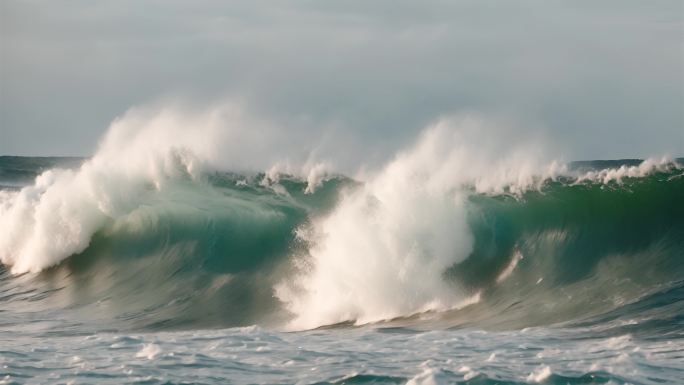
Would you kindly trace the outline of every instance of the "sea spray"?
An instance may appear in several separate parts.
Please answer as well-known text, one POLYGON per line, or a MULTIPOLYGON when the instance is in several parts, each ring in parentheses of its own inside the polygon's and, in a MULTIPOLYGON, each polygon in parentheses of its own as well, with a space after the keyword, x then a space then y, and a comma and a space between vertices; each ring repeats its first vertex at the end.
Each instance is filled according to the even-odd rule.
POLYGON ((313 220, 310 228, 300 232, 300 239, 309 245, 308 254, 299 257, 300 274, 294 281, 289 277, 277 287, 277 294, 295 316, 289 327, 299 329, 350 321, 360 324, 380 321, 427 311, 443 311, 476 302, 479 297, 478 291, 467 291, 456 281, 446 279, 445 272, 470 256, 473 248, 473 236, 467 222, 468 214, 466 199, 472 189, 479 193, 494 194, 520 194, 531 188, 536 188, 565 169, 554 162, 542 162, 539 151, 532 151, 526 146, 508 147, 496 140, 489 140, 486 147, 477 147, 478 133, 487 128, 484 121, 469 117, 464 119, 443 119, 425 130, 414 147, 399 154, 375 175, 368 178, 361 188, 347 192, 331 214, 313 220))

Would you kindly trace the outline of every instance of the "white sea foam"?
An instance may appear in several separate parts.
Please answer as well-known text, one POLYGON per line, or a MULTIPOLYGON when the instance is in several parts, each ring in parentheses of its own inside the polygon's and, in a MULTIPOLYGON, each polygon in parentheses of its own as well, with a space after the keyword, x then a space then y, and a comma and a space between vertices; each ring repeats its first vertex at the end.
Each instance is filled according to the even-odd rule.
POLYGON ((519 261, 523 259, 523 255, 519 250, 515 250, 511 259, 509 263, 504 270, 502 270, 496 279, 496 282, 499 283, 503 281, 510 276, 517 266, 519 261))
POLYGON ((422 372, 409 379, 405 385, 440 385, 447 384, 451 383, 449 376, 444 370, 437 368, 432 367, 432 361, 426 361, 421 364, 422 372))
POLYGON ((136 357, 141 358, 145 358, 149 360, 151 360, 155 358, 162 352, 161 348, 157 345, 153 343, 149 343, 151 344, 145 344, 141 349, 141 350, 136 353, 136 357))
POLYGON ((526 379, 528 382, 532 382, 539 383, 545 380, 551 376, 552 372, 550 367, 546 365, 542 365, 529 374, 526 379))
POLYGON ((277 294, 295 316, 290 326, 297 329, 352 320, 359 324, 383 320, 430 310, 444 310, 469 304, 470 295, 444 279, 443 274, 447 268, 464 260, 472 250, 473 238, 466 222, 466 186, 474 186, 477 191, 494 193, 508 191, 512 185, 517 192, 536 184, 546 169, 537 167, 540 162, 523 149, 514 149, 505 154, 472 145, 483 122, 471 119, 457 122, 445 120, 428 129, 413 148, 400 154, 366 182, 362 187, 348 193, 330 215, 314 220, 311 230, 299 232, 301 238, 310 245, 306 268, 295 282, 288 281, 277 287, 277 294))

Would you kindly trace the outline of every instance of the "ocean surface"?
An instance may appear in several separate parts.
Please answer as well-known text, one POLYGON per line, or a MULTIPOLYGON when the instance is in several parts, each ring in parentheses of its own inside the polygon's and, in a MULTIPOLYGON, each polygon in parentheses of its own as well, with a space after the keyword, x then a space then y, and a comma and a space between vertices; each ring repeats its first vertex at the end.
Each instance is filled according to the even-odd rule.
POLYGON ((517 165, 491 173, 497 178, 453 177, 450 167, 434 167, 429 157, 433 148, 405 153, 365 180, 334 173, 239 172, 214 166, 198 166, 192 155, 173 149, 145 163, 124 154, 99 153, 91 158, 0 157, 0 384, 670 384, 684 384, 684 167, 681 159, 624 160, 575 162, 532 170, 517 165))

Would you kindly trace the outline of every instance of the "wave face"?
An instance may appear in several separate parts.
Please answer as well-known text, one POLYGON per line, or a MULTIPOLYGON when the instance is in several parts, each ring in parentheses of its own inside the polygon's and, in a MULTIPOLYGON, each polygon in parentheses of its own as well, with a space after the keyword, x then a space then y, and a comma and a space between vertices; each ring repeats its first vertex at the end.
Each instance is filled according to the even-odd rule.
MULTIPOLYGON (((605 169, 593 162, 572 165, 561 175, 535 182, 534 187, 479 191, 475 185, 434 184, 419 172, 411 155, 400 157, 373 180, 363 184, 341 176, 327 176, 313 192, 307 192, 308 183, 299 177, 209 172, 196 176, 180 172, 159 185, 142 183, 123 198, 120 185, 102 195, 125 203, 113 210, 87 199, 95 192, 72 191, 85 186, 77 180, 89 172, 88 162, 71 169, 51 169, 38 175, 35 185, 2 190, 2 255, 5 265, 0 281, 1 295, 18 318, 36 311, 72 309, 78 320, 100 328, 128 329, 221 327, 257 324, 298 329, 335 324, 382 322, 393 325, 433 328, 477 326, 503 329, 562 323, 585 323, 658 315, 653 324, 675 328, 684 312, 681 295, 684 279, 684 178, 678 162, 628 165, 605 169)), ((18 164, 31 168, 37 159, 0 158, 5 177, 18 164)), ((34 168, 37 175, 45 166, 34 168)))

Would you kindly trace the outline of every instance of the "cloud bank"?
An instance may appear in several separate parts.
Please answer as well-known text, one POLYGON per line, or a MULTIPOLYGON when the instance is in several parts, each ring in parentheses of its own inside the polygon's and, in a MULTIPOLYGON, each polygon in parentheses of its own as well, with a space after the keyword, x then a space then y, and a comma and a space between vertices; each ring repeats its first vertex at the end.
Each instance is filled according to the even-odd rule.
POLYGON ((413 140, 421 128, 445 115, 468 112, 514 122, 515 130, 543 132, 571 157, 587 159, 684 154, 683 4, 679 1, 640 2, 636 1, 434 1, 323 2, 305 1, 254 2, 248 1, 118 1, 114 2, 9 0, 0 4, 0 154, 90 155, 111 121, 131 107, 170 97, 200 106, 228 98, 240 100, 254 115, 279 124, 282 131, 309 132, 312 137, 364 152, 369 159, 382 159, 413 140))

